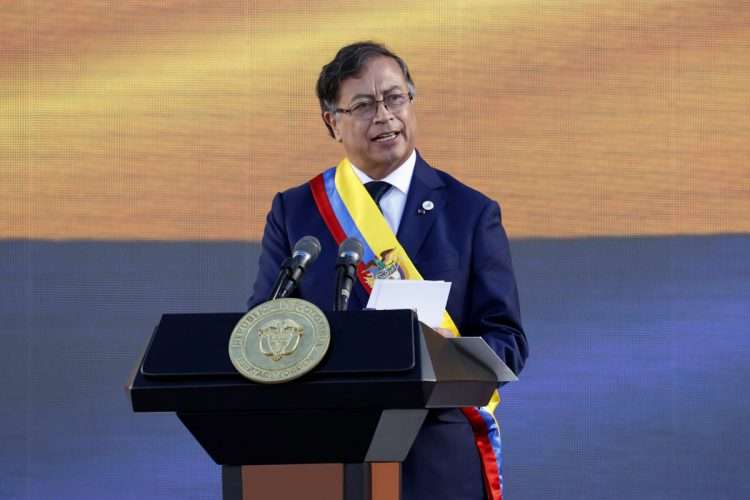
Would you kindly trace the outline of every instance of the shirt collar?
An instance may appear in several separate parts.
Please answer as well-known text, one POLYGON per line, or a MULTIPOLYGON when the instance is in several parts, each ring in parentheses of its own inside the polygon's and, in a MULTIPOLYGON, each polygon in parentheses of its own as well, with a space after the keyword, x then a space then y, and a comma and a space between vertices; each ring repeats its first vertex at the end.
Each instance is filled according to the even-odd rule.
MULTIPOLYGON (((407 194, 413 174, 416 162, 416 150, 413 150, 411 154, 405 162, 398 167, 386 177, 380 180, 389 183, 404 194, 407 194)), ((362 183, 365 184, 374 180, 352 163, 353 170, 362 183)))

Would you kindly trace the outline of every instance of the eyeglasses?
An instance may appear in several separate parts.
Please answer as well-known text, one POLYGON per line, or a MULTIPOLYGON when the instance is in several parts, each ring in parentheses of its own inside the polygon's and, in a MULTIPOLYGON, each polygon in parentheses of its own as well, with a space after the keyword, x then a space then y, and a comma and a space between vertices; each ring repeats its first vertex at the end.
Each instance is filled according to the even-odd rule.
POLYGON ((377 114, 378 104, 383 103, 384 107, 392 113, 396 113, 403 109, 407 104, 413 100, 413 95, 410 93, 406 94, 400 93, 393 93, 385 96, 380 100, 373 99, 360 101, 355 103, 348 109, 342 108, 336 108, 335 112, 350 114, 354 118, 361 120, 371 120, 377 114))

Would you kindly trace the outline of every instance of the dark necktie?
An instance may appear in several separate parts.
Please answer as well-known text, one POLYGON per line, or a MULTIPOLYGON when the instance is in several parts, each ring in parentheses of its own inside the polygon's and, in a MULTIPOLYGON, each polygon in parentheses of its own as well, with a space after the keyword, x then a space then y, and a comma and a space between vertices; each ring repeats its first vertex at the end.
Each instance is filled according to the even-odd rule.
MULTIPOLYGON (((365 187, 380 209, 379 202, 386 192, 391 188, 391 184, 383 181, 373 181, 365 183, 365 187)), ((382 207, 381 210, 382 213, 382 207)))

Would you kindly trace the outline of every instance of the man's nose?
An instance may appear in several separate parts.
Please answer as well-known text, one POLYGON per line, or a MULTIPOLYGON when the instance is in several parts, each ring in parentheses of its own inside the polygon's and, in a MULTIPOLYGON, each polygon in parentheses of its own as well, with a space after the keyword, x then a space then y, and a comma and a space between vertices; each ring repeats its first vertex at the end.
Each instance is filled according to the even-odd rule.
POLYGON ((392 112, 387 107, 384 100, 377 100, 375 103, 376 107, 375 114, 375 122, 381 122, 386 121, 390 119, 394 116, 392 112))

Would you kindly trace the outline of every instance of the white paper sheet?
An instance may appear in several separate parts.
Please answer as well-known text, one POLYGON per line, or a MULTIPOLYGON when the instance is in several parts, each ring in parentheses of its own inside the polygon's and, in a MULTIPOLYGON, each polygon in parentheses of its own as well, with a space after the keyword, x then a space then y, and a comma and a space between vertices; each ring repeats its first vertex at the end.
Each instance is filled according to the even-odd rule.
POLYGON ((366 308, 381 310, 404 309, 411 309, 416 311, 420 321, 433 328, 439 327, 441 322, 443 313, 447 304, 451 283, 446 281, 408 280, 375 280, 373 288, 366 308))

